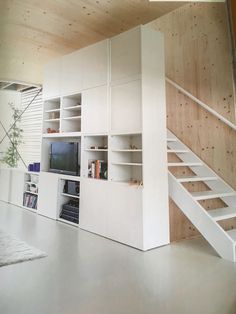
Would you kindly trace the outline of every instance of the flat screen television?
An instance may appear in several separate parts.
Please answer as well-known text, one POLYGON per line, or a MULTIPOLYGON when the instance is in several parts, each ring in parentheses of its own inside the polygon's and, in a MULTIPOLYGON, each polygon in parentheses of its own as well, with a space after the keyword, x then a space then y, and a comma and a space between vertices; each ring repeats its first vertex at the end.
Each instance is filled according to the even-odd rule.
POLYGON ((79 143, 71 142, 53 142, 52 144, 51 142, 50 161, 50 166, 49 171, 52 172, 65 174, 72 175, 79 175, 79 143))

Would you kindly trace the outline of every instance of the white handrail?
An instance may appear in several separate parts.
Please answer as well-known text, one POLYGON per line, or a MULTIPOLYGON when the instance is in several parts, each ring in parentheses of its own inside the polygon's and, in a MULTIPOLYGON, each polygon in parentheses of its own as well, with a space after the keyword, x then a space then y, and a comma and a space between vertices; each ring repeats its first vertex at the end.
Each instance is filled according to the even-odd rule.
POLYGON ((187 96, 202 107, 212 114, 220 120, 235 130, 236 130, 236 124, 232 123, 232 122, 225 118, 220 114, 216 111, 201 101, 183 88, 173 81, 167 77, 166 76, 166 81, 169 83, 185 95, 187 96))

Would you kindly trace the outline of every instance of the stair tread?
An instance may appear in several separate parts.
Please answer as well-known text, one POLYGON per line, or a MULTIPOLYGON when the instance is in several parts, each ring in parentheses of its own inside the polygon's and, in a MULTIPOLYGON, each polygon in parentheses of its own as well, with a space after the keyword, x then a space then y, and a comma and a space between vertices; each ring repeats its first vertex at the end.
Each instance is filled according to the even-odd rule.
POLYGON ((194 182, 205 181, 218 180, 218 178, 213 176, 187 176, 183 177, 178 177, 176 178, 178 182, 182 182, 180 183, 187 182, 194 182))
POLYGON ((168 149, 167 152, 170 153, 189 153, 189 151, 184 149, 168 149))
POLYGON ((227 231, 228 235, 235 241, 236 241, 236 229, 232 229, 232 230, 227 231))
POLYGON ((203 164, 199 162, 170 162, 169 164, 168 162, 168 167, 173 166, 202 166, 203 164))
POLYGON ((176 142, 179 140, 177 138, 169 137, 167 137, 167 141, 172 142, 176 142))
POLYGON ((211 191, 192 192, 191 194, 194 198, 196 200, 203 200, 207 199, 220 198, 230 196, 236 196, 236 192, 234 191, 215 191, 209 190, 211 191))
POLYGON ((220 208, 209 210, 208 211, 208 212, 212 218, 216 221, 218 221, 231 218, 236 217, 236 207, 223 207, 225 208, 220 208))

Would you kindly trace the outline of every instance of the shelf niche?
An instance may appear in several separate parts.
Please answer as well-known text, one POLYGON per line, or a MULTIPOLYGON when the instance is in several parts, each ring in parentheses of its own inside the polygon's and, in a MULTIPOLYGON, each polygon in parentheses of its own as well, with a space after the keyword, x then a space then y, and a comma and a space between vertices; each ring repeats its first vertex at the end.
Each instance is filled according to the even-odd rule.
POLYGON ((74 182, 79 185, 78 186, 80 190, 80 182, 76 181, 60 179, 59 203, 59 208, 58 215, 57 219, 60 221, 63 221, 70 224, 78 226, 79 222, 79 215, 80 199, 79 194, 77 195, 73 195, 67 193, 69 192, 65 190, 66 188, 66 184, 68 184, 68 182, 74 182), (74 206, 68 205, 71 201, 75 203, 75 205, 74 206), (67 208, 64 208, 66 204, 67 208))
POLYGON ((23 207, 32 210, 37 210, 38 196, 38 188, 39 178, 39 174, 32 173, 25 173, 24 176, 24 187, 23 200, 23 204, 22 202, 23 207))
POLYGON ((45 172, 49 172, 50 166, 50 162, 51 144, 54 142, 70 142, 79 143, 78 160, 79 165, 81 165, 81 137, 58 137, 52 138, 48 137, 50 138, 43 138, 42 140, 42 144, 41 163, 41 171, 45 172))
POLYGON ((82 158, 83 158, 83 176, 89 178, 96 179, 100 179, 107 180, 108 178, 108 136, 104 135, 95 135, 93 136, 84 136, 84 142, 83 144, 84 150, 82 158))

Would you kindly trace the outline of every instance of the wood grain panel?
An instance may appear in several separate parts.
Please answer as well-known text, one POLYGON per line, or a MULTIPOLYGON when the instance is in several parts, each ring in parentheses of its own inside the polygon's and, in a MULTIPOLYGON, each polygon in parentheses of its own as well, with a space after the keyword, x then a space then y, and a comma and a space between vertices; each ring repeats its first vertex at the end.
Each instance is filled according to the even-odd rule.
MULTIPOLYGON (((164 32, 165 36, 166 70, 166 74, 173 80, 229 119, 234 122, 234 103, 231 56, 227 33, 226 12, 223 4, 201 4, 187 5, 154 21, 150 25, 156 29, 164 32)), ((230 128, 186 97, 169 84, 167 84, 167 127, 212 168, 227 182, 236 190, 236 132, 230 128)), ((172 200, 170 206, 170 219, 171 241, 175 241, 199 235, 198 231, 182 213, 172 200)), ((203 201, 202 204, 206 210, 224 206, 220 200, 203 201)), ((188 185, 189 191, 199 191, 207 188, 202 183, 193 183, 188 185)), ((221 223, 224 228, 229 229, 236 226, 236 220, 232 219, 221 223)), ((189 174, 189 170, 185 168, 175 168, 171 170, 177 174, 189 174)))
POLYGON ((235 122, 235 109, 233 85, 232 57, 229 40, 226 5, 222 3, 209 4, 205 3, 197 3, 184 6, 175 11, 164 16, 150 23, 151 26, 160 31, 164 32, 166 44, 165 48, 166 58, 166 74, 169 77, 195 96, 210 106, 231 121, 235 122))
POLYGON ((183 3, 151 3, 147 0, 72 0, 68 1, 64 0, 59 1, 51 0, 5 0, 0 2, 0 80, 21 81, 37 84, 42 83, 42 68, 48 61, 122 32, 140 24, 144 24, 161 16, 183 5, 183 3))

